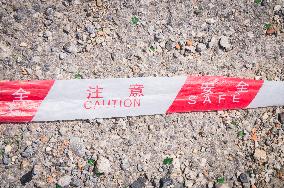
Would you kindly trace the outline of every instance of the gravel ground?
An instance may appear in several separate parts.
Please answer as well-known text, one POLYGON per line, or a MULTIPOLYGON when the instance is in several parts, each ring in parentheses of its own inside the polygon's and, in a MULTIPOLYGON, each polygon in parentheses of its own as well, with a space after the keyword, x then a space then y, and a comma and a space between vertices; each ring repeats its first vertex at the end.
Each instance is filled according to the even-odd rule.
MULTIPOLYGON (((155 0, 133 1, 107 0, 40 0, 0 0, 0 80, 96 78, 152 76, 197 75, 220 75, 272 80, 284 80, 284 0, 242 0, 238 1, 218 0, 159 1, 155 0)), ((0 124, 0 187, 129 187, 133 188, 152 187, 176 187, 221 188, 242 187, 249 188, 284 187, 284 113, 284 108, 277 107, 259 109, 177 114, 90 120, 19 124, 0 124)))

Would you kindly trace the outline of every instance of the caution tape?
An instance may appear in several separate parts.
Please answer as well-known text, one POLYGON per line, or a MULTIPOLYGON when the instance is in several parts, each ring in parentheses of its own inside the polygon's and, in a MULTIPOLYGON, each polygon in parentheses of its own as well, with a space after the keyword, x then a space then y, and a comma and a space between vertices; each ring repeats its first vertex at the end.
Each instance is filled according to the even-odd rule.
POLYGON ((45 80, 23 81, 0 81, 0 122, 20 122, 45 121, 87 119, 119 117, 176 113, 180 112, 203 111, 254 108, 260 107, 284 105, 284 82, 255 80, 238 78, 229 78, 221 76, 181 76, 177 77, 153 77, 131 78, 95 79, 69 80, 45 80))

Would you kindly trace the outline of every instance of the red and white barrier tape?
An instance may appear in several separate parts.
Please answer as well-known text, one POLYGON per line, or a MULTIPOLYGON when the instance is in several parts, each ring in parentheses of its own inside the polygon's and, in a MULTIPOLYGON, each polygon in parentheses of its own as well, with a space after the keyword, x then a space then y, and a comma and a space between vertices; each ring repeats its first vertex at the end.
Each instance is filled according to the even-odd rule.
POLYGON ((155 77, 133 78, 69 80, 5 81, 0 81, 0 122, 19 122, 44 121, 86 119, 118 117, 160 114, 164 114, 180 112, 238 109, 284 105, 284 82, 255 80, 238 78, 228 78, 220 76, 181 76, 179 77, 155 77))

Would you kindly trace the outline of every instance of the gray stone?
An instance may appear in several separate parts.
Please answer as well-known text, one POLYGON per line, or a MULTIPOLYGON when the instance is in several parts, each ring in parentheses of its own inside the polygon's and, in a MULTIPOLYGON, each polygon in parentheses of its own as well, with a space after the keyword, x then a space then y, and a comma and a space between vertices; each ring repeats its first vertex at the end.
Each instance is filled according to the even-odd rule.
POLYGON ((144 170, 143 165, 139 164, 137 164, 137 170, 140 172, 144 170))
POLYGON ((248 183, 249 182, 248 179, 247 174, 243 173, 242 172, 239 176, 239 180, 243 183, 248 183))
POLYGON ((72 178, 71 176, 67 175, 66 175, 62 177, 58 180, 58 184, 63 187, 65 187, 69 185, 70 185, 72 178))
POLYGON ((34 151, 32 147, 31 146, 27 146, 23 152, 22 151, 22 156, 26 158, 31 157, 34 153, 34 151))
POLYGON ((165 48, 169 51, 173 49, 173 42, 170 40, 165 43, 165 48))
POLYGON ((47 30, 47 31, 44 32, 43 36, 46 38, 50 38, 52 36, 52 32, 51 32, 47 30))
POLYGON ((86 31, 90 34, 92 34, 96 33, 96 28, 92 25, 86 25, 85 27, 86 31))
POLYGON ((144 188, 145 186, 146 179, 143 177, 139 177, 138 179, 133 182, 130 186, 130 188, 144 188))
POLYGON ((121 165, 120 165, 122 170, 127 170, 130 166, 128 159, 124 159, 121 161, 121 165))
POLYGON ((70 184, 71 186, 76 187, 81 187, 82 185, 82 181, 81 180, 77 178, 73 178, 70 184))
POLYGON ((169 177, 164 177, 160 179, 160 187, 164 188, 165 187, 169 186, 173 184, 173 180, 169 177))
POLYGON ((232 50, 230 49, 232 48, 230 43, 229 41, 229 38, 226 36, 222 36, 219 41, 220 46, 226 51, 232 50))
POLYGON ((3 164, 5 165, 9 165, 11 161, 11 160, 7 155, 3 155, 3 164))
POLYGON ((82 139, 78 137, 72 137, 70 140, 70 146, 72 150, 75 154, 79 156, 84 156, 85 154, 85 150, 86 152, 85 146, 82 139))
POLYGON ((59 59, 62 60, 66 58, 67 54, 65 53, 60 53, 59 55, 59 59))
POLYGON ((197 52, 201 52, 205 50, 206 49, 206 45, 202 43, 198 43, 197 47, 196 45, 196 50, 197 52))
POLYGON ((67 43, 63 46, 63 48, 64 50, 69 53, 77 53, 77 48, 75 44, 69 42, 67 43))

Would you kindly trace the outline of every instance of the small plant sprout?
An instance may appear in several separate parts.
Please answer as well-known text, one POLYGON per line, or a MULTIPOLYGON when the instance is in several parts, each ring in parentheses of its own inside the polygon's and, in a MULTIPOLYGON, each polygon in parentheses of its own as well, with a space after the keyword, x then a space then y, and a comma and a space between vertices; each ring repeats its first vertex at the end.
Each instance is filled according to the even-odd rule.
POLYGON ((139 18, 135 16, 134 15, 131 19, 131 24, 133 25, 137 25, 139 21, 139 18))
POLYGON ((163 161, 163 164, 166 165, 171 165, 173 161, 173 158, 166 157, 163 161))
POLYGON ((245 130, 242 130, 238 132, 238 137, 241 138, 242 138, 247 134, 243 131, 245 130))
POLYGON ((153 52, 155 51, 155 48, 152 46, 148 49, 153 52))
POLYGON ((255 0, 254 2, 257 4, 261 4, 262 0, 255 0))
POLYGON ((75 74, 75 79, 82 79, 83 77, 80 73, 76 73, 78 74, 75 74))
POLYGON ((224 177, 221 177, 217 178, 216 182, 217 180, 217 184, 224 184, 225 182, 225 181, 224 177))
POLYGON ((87 164, 94 165, 94 160, 93 159, 89 159, 87 162, 89 163, 87 164))
POLYGON ((264 29, 266 29, 267 30, 272 28, 272 24, 270 23, 265 23, 264 25, 264 29))

